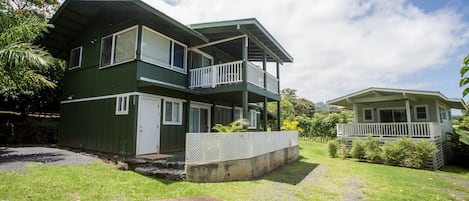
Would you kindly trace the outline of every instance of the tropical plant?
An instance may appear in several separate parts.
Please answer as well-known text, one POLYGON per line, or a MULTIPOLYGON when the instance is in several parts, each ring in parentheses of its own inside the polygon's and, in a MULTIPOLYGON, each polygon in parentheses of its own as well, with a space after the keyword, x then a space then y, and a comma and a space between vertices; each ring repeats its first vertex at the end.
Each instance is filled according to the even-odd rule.
POLYGON ((354 140, 352 144, 352 147, 350 151, 350 154, 352 158, 358 159, 360 160, 365 159, 366 151, 366 146, 364 141, 360 140, 354 140))
MULTIPOLYGON (((466 72, 468 72, 469 70, 469 54, 464 58, 462 66, 460 70, 460 74, 461 78, 460 83, 460 87, 465 87, 469 82, 469 77, 465 77, 466 72)), ((469 88, 465 88, 463 91, 463 97, 465 97, 469 92, 469 88)))
POLYGON ((211 128, 214 130, 221 133, 226 133, 241 132, 245 132, 246 130, 247 129, 243 129, 249 125, 249 121, 248 120, 243 118, 244 119, 241 119, 234 121, 227 125, 217 124, 211 128))
POLYGON ((299 133, 303 132, 303 129, 299 127, 298 126, 298 122, 296 121, 284 120, 282 125, 281 130, 285 130, 289 131, 294 130, 298 131, 299 133))

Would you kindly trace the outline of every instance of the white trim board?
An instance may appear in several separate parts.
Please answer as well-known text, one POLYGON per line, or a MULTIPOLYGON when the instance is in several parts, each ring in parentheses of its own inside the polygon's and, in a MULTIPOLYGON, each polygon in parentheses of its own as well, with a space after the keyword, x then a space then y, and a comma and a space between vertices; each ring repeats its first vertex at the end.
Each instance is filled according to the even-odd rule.
POLYGON ((82 98, 70 100, 61 101, 60 104, 64 104, 82 102, 92 101, 101 100, 115 98, 121 96, 135 96, 133 95, 140 96, 147 96, 160 99, 171 100, 175 100, 181 102, 186 102, 186 100, 184 99, 175 98, 157 95, 139 92, 128 92, 130 93, 111 94, 113 95, 98 96, 94 97, 82 98))

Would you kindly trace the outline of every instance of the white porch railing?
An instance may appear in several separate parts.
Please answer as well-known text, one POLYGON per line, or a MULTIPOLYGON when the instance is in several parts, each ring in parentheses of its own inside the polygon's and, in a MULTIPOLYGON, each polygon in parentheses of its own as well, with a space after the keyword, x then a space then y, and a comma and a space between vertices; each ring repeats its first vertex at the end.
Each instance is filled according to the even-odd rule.
POLYGON ((186 164, 190 165, 224 161, 243 159, 246 159, 283 149, 296 146, 298 145, 298 132, 294 131, 276 131, 274 132, 252 132, 230 133, 188 133, 186 136, 186 164))
POLYGON ((426 138, 435 139, 441 137, 441 128, 439 124, 432 122, 413 122, 411 123, 369 123, 347 124, 337 124, 337 136, 342 137, 365 137, 371 134, 372 136, 377 137, 403 137, 426 138))
MULTIPOLYGON (((238 83, 243 81, 242 72, 243 61, 236 61, 234 62, 226 63, 194 69, 190 70, 190 88, 203 87, 210 87, 214 88, 219 85, 226 84, 238 83)), ((262 88, 264 88, 264 71, 255 65, 247 61, 247 81, 250 83, 262 88)), ((267 90, 273 93, 278 94, 279 83, 277 78, 271 74, 267 73, 267 90)))

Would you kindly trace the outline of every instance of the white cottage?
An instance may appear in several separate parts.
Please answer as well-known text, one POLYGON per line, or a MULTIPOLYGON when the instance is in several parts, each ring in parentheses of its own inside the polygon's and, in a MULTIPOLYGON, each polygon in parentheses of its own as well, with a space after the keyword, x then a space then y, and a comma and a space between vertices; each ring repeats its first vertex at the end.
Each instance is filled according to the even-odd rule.
POLYGON ((327 102, 330 105, 341 106, 354 111, 354 122, 351 124, 337 124, 337 137, 347 143, 351 143, 355 139, 360 138, 364 138, 370 135, 381 138, 382 141, 389 140, 394 140, 400 137, 408 137, 414 139, 426 139, 435 143, 439 149, 432 163, 434 168, 441 168, 445 162, 446 142, 448 138, 446 133, 452 131, 451 113, 451 109, 458 109, 467 110, 468 108, 462 99, 456 99, 448 98, 439 92, 435 91, 426 91, 402 89, 380 88, 371 87, 366 89, 331 100, 327 102))

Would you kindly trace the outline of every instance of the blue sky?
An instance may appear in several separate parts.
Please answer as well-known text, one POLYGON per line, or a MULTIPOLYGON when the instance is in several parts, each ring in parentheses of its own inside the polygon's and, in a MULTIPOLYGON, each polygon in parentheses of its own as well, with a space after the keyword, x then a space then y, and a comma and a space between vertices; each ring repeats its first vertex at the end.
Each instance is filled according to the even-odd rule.
POLYGON ((461 90, 458 85, 459 79, 459 69, 463 59, 469 52, 469 1, 465 0, 335 0, 285 0, 281 1, 261 0, 221 0, 217 1, 197 0, 143 0, 149 4, 185 24, 256 17, 268 30, 290 53, 295 59, 294 63, 283 65, 281 69, 281 88, 287 87, 297 89, 297 94, 316 102, 328 100, 369 87, 383 87, 438 91, 451 98, 461 98, 461 90))

